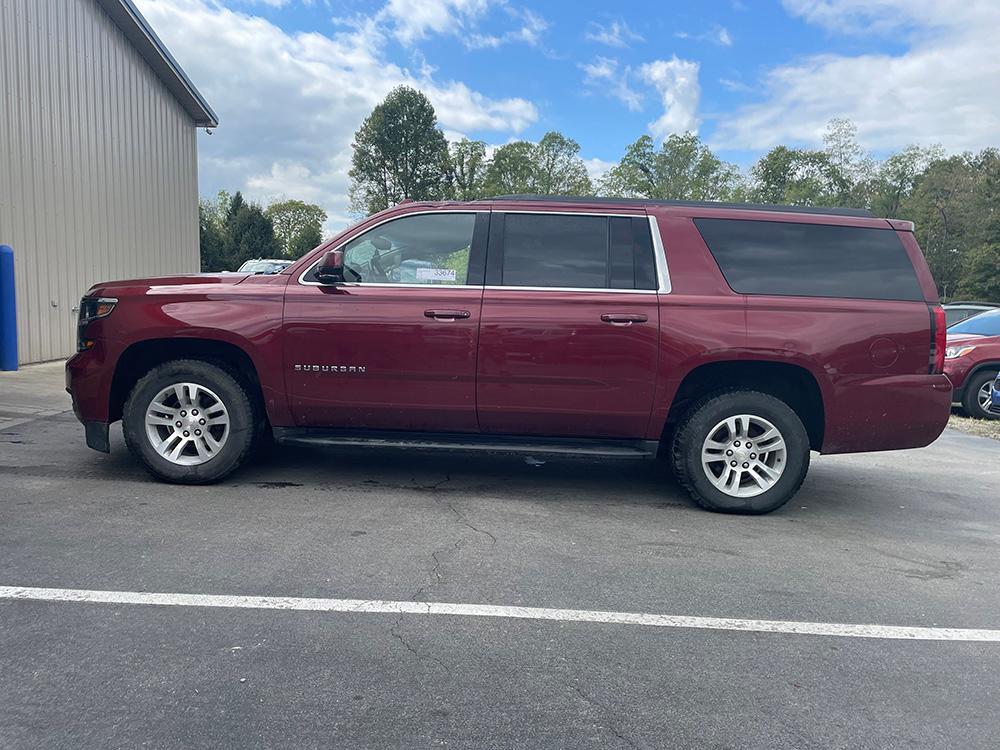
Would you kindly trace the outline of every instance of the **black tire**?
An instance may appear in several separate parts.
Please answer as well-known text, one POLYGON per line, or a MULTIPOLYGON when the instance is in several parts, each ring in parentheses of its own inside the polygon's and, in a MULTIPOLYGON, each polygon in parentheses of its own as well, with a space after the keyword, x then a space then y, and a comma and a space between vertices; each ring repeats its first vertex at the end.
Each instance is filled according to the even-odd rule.
POLYGON ((997 372, 993 370, 981 370, 972 375, 966 382, 961 403, 963 412, 970 417, 980 419, 1000 419, 1000 412, 989 411, 989 406, 985 409, 978 404, 979 392, 987 383, 991 383, 997 378, 997 372))
POLYGON ((808 435, 799 417, 786 403, 771 395, 746 389, 731 389, 708 394, 693 404, 674 432, 670 454, 675 476, 700 507, 709 511, 745 514, 766 514, 786 504, 798 490, 805 478, 810 460, 810 447, 808 435), (775 483, 760 494, 749 497, 734 497, 713 485, 702 462, 702 449, 706 439, 720 422, 736 415, 752 415, 766 420, 778 429, 785 443, 784 469, 775 483))
POLYGON ((164 481, 182 484, 206 484, 218 481, 232 473, 244 462, 254 449, 260 423, 245 388, 238 379, 221 367, 201 360, 174 360, 153 368, 135 384, 126 402, 123 415, 123 431, 126 443, 130 451, 152 475, 164 481), (229 433, 219 452, 203 463, 193 465, 181 465, 172 462, 158 453, 147 434, 146 427, 146 412, 154 397, 170 385, 184 382, 194 383, 211 390, 224 404, 229 416, 229 433))

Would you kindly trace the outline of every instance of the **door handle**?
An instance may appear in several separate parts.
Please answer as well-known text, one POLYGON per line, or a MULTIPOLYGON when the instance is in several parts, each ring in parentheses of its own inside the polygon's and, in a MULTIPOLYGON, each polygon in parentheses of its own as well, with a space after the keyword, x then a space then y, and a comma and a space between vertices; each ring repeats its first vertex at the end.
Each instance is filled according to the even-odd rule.
POLYGON ((648 316, 644 314, 628 313, 606 313, 601 315, 601 320, 612 325, 621 326, 629 326, 635 323, 644 323, 648 321, 648 316))
POLYGON ((424 316, 428 318, 440 320, 450 320, 467 319, 471 317, 471 313, 466 310, 436 310, 430 309, 424 311, 424 316))

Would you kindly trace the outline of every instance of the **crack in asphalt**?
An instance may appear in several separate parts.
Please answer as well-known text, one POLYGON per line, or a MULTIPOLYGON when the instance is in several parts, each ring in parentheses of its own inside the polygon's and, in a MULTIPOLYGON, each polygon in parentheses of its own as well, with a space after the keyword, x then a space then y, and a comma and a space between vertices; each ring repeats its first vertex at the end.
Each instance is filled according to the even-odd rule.
MULTIPOLYGON (((575 684, 561 680, 564 686, 569 688, 574 691, 577 695, 587 703, 601 710, 606 716, 613 714, 612 710, 606 705, 588 695, 575 684)), ((616 727, 610 720, 605 720, 605 727, 617 738, 630 747, 638 749, 641 747, 633 740, 616 727)))

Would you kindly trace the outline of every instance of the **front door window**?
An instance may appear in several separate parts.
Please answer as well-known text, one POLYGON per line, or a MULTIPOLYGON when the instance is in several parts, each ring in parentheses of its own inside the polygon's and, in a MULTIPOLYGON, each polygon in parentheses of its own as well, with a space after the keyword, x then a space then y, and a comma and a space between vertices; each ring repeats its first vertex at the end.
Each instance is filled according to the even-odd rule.
POLYGON ((359 283, 454 286, 467 284, 470 251, 476 218, 475 213, 437 213, 403 217, 378 226, 350 241, 344 248, 345 281, 359 283))

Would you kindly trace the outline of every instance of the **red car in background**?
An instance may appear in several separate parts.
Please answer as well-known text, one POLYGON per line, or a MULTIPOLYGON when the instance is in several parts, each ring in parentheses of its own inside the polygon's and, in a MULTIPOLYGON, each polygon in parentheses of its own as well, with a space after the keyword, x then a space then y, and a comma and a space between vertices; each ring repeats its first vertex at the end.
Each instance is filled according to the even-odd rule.
POLYGON ((974 418, 1000 419, 1000 412, 991 403, 991 386, 1000 371, 1000 309, 977 314, 948 328, 945 370, 954 387, 953 402, 960 404, 964 413, 974 418))

